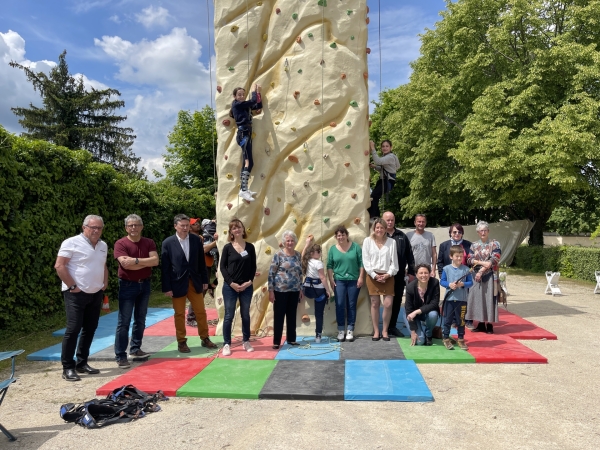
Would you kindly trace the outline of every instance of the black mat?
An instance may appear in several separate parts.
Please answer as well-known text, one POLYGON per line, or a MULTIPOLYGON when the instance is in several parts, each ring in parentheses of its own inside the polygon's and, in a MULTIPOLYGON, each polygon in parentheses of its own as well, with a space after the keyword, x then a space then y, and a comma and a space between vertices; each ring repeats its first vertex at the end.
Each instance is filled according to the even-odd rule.
MULTIPOLYGON (((142 343, 142 350, 149 353, 154 353, 160 351, 177 340, 174 336, 144 336, 142 343)), ((88 361, 114 361, 115 357, 114 346, 110 346, 89 356, 88 361)), ((148 359, 148 357, 142 358, 133 358, 128 355, 128 360, 140 361, 144 361, 148 359)))
POLYGON ((258 398, 267 399, 296 400, 344 400, 345 370, 345 361, 285 360, 279 360, 260 393, 258 398))
POLYGON ((396 338, 391 337, 390 341, 372 341, 370 336, 360 337, 356 338, 354 342, 345 342, 341 343, 340 360, 404 360, 406 359, 396 338))

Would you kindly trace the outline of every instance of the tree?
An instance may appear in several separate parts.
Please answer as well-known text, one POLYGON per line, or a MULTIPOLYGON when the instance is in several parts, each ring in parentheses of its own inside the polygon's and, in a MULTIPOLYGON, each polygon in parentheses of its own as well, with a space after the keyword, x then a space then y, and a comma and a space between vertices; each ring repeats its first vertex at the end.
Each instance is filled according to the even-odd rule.
POLYGON ((207 188, 214 192, 214 187, 216 183, 214 161, 215 147, 217 139, 215 121, 215 113, 211 107, 205 106, 202 110, 193 112, 183 110, 179 112, 177 122, 172 131, 168 136, 169 144, 164 155, 165 161, 166 178, 172 182, 175 186, 191 188, 207 188))
POLYGON ((30 103, 30 108, 16 107, 11 109, 15 115, 22 118, 18 121, 27 131, 24 136, 34 139, 42 139, 73 150, 78 149, 88 150, 96 161, 108 163, 120 170, 131 173, 137 173, 137 165, 140 160, 130 150, 136 136, 131 129, 117 126, 128 117, 116 115, 115 111, 124 106, 124 101, 112 98, 121 96, 117 89, 96 90, 93 86, 90 91, 86 91, 82 77, 76 78, 69 74, 65 50, 59 57, 58 65, 50 70, 49 76, 42 72, 35 73, 31 69, 13 61, 9 63, 12 67, 23 70, 27 78, 42 97, 43 107, 39 108, 30 103))
POLYGON ((387 134, 403 144, 401 151, 410 181, 410 195, 401 202, 410 212, 457 203, 468 209, 483 208, 497 212, 501 217, 519 219, 528 218, 536 222, 529 239, 532 244, 542 244, 545 224, 561 199, 590 188, 590 179, 596 173, 600 156, 600 54, 597 49, 600 42, 600 2, 583 0, 460 0, 454 3, 448 1, 442 20, 422 36, 421 57, 411 65, 414 71, 408 84, 388 93, 399 107, 380 121, 387 134))

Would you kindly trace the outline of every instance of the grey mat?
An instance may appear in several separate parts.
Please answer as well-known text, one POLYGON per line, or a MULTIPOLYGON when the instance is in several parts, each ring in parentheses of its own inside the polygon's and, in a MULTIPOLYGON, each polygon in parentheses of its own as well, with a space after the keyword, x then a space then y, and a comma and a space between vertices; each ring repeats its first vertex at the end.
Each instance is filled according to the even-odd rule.
POLYGON ((341 361, 289 360, 279 360, 260 393, 258 398, 267 399, 298 400, 344 400, 345 366, 345 362, 341 361))
MULTIPOLYGON (((144 336, 142 343, 142 350, 149 353, 154 353, 159 351, 176 341, 175 336, 144 336)), ((91 355, 88 359, 90 361, 111 361, 115 360, 114 346, 110 346, 102 350, 91 355)), ((129 356, 127 357, 131 360, 138 361, 143 361, 148 359, 148 357, 142 358, 133 358, 129 356)))
POLYGON ((357 337, 354 342, 345 342, 341 343, 340 360, 404 360, 406 359, 396 338, 391 337, 390 341, 372 341, 371 336, 357 337))

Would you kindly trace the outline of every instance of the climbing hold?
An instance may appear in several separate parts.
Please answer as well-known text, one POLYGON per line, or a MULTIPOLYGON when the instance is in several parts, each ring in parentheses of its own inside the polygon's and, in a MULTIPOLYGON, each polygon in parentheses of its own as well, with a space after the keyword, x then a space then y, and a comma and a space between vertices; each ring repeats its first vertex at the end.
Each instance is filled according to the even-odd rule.
POLYGON ((299 45, 302 41, 302 40, 301 36, 297 36, 296 39, 296 41, 299 45))
POLYGON ((369 156, 369 151, 367 150, 365 150, 364 153, 365 156, 369 156))
POLYGON ((350 149, 351 147, 350 143, 349 145, 348 143, 346 146, 345 144, 345 149, 350 149))
POLYGON ((293 96, 296 100, 299 97, 300 93, 300 91, 294 91, 293 96))
POLYGON ((337 126, 336 122, 330 122, 330 127, 335 127, 337 126))
POLYGON ((246 43, 244 44, 244 48, 246 48, 250 45, 247 43, 246 43))
POLYGON ((253 110, 251 110, 252 115, 254 116, 258 115, 262 113, 262 107, 261 109, 253 110))
POLYGON ((298 72, 300 74, 302 74, 302 69, 299 69, 298 72))
POLYGON ((366 49, 366 53, 369 54, 371 53, 371 49, 367 47, 366 49))
POLYGON ((232 66, 229 66, 228 69, 229 71, 233 71, 236 69, 232 66))
POLYGON ((263 181, 266 177, 264 173, 261 173, 260 176, 260 177, 263 181))
POLYGON ((294 132, 297 130, 296 127, 291 127, 290 129, 294 132))
POLYGON ((308 170, 312 171, 314 168, 312 165, 309 165, 308 168, 308 170))
MULTIPOLYGON (((262 292, 267 292, 267 288, 268 290, 267 286, 264 286, 261 288, 262 292)), ((269 250, 270 252, 270 247, 269 250)))
POLYGON ((262 6, 263 2, 262 1, 258 1, 257 4, 257 6, 262 6))
POLYGON ((357 107, 358 107, 358 103, 354 100, 353 100, 349 102, 350 106, 357 107))
POLYGON ((269 214, 270 216, 270 210, 269 208, 265 208, 264 210, 264 214, 268 216, 269 214))
POLYGON ((220 306, 223 302, 223 300, 220 296, 217 300, 217 302, 220 306))
POLYGON ((240 28, 237 25, 233 25, 231 28, 231 32, 235 32, 240 28))
POLYGON ((368 25, 370 22, 370 18, 368 17, 366 17, 366 24, 368 25))
POLYGON ((326 216, 323 220, 324 223, 328 223, 330 219, 327 217, 326 216))
POLYGON ((304 183, 304 186, 307 187, 309 186, 309 182, 307 179, 304 183))
POLYGON ((345 168, 346 167, 349 167, 350 166, 350 162, 348 162, 344 163, 345 168))
POLYGON ((325 198, 326 197, 328 196, 328 191, 323 191, 322 194, 325 198))
POLYGON ((323 157, 325 159, 327 159, 328 158, 328 154, 324 154, 323 157))
MULTIPOLYGON (((294 218, 293 221, 295 223, 297 223, 297 219, 294 218)), ((282 246, 282 244, 279 245, 282 246)))
POLYGON ((334 42, 333 41, 330 45, 330 48, 337 48, 337 44, 334 42))
POLYGON ((216 88, 219 93, 223 92, 222 91, 222 87, 221 86, 217 86, 217 88, 216 88))
POLYGON ((251 234, 252 233, 251 228, 247 227, 249 228, 246 228, 246 230, 247 234, 251 234))
POLYGON ((225 126, 229 126, 231 122, 230 121, 229 119, 224 119, 222 122, 223 125, 225 126))
POLYGON ((296 195, 295 191, 293 189, 292 191, 292 196, 295 197, 296 195))
POLYGON ((368 74, 369 73, 365 72, 363 74, 364 79, 368 79, 368 74))
POLYGON ((352 199, 356 199, 357 198, 357 194, 356 193, 352 193, 351 196, 352 199))
POLYGON ((351 15, 353 11, 351 10, 347 10, 347 15, 351 15))
POLYGON ((357 218, 354 219, 354 223, 358 225, 359 223, 360 225, 361 219, 357 217, 357 218))
MULTIPOLYGON (((267 247, 265 251, 265 253, 270 255, 271 253, 271 248, 269 247, 267 247)), ((265 291, 266 287, 263 287, 263 292, 265 291)))
POLYGON ((335 141, 335 137, 331 135, 330 135, 326 137, 327 142, 330 143, 334 142, 335 141))
POLYGON ((291 156, 288 156, 288 160, 289 160, 294 163, 298 163, 299 161, 297 157, 293 155, 289 155, 291 156))
POLYGON ((226 176, 228 179, 232 179, 233 177, 234 176, 230 173, 227 173, 226 176))
POLYGON ((307 35, 309 38, 313 38, 313 33, 308 33, 308 35, 307 35))
POLYGON ((346 124, 347 126, 351 126, 351 121, 347 121, 346 124))
POLYGON ((281 198, 279 197, 277 197, 277 201, 280 202, 281 202, 281 198))
POLYGON ((304 152, 307 152, 308 148, 308 144, 306 142, 303 144, 303 148, 304 152))
POLYGON ((327 5, 327 0, 319 0, 318 2, 318 6, 321 6, 326 7, 327 5))
POLYGON ((251 139, 255 139, 256 135, 256 134, 257 133, 253 132, 251 137, 253 138, 251 139))
POLYGON ((270 151, 271 151, 269 147, 265 147, 265 152, 269 157, 270 155, 270 151))
POLYGON ((298 19, 298 15, 297 13, 293 13, 292 16, 293 19, 296 20, 298 19))
POLYGON ((273 82, 271 82, 270 85, 273 89, 275 87, 275 83, 273 82))
POLYGON ((350 38, 352 40, 356 39, 355 38, 353 34, 350 38))
POLYGON ((369 6, 366 6, 366 13, 368 14, 370 10, 369 6))
POLYGON ((323 58, 320 62, 320 65, 324 65, 325 63, 324 59, 323 58))
POLYGON ((279 248, 283 248, 283 243, 280 242, 279 244, 279 248))
POLYGON ((282 122, 279 121, 275 121, 275 125, 278 125, 282 122))
POLYGON ((262 37, 264 42, 265 41, 266 41, 268 37, 269 36, 265 33, 265 35, 264 33, 262 37))
POLYGON ((343 80, 347 78, 345 77, 347 77, 345 73, 343 73, 341 75, 341 79, 343 80))
POLYGON ((276 14, 280 14, 281 13, 281 9, 280 8, 276 8, 276 14))
POLYGON ((227 160, 228 160, 228 155, 224 155, 224 159, 227 160))
POLYGON ((290 67, 288 59, 286 57, 284 64, 284 71, 288 72, 290 69, 290 67))
POLYGON ((227 203, 227 207, 230 211, 233 205, 231 203, 227 203))
POLYGON ((320 105, 320 101, 317 99, 315 99, 313 103, 317 106, 320 105))

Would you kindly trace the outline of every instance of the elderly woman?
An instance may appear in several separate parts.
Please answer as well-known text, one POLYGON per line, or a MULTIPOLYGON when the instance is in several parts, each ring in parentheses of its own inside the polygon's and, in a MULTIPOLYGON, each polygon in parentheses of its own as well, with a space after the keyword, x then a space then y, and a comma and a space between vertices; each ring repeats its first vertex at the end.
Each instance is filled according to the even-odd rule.
POLYGON ((424 345, 428 346, 432 345, 432 333, 438 319, 439 315, 440 287, 439 282, 436 278, 431 276, 431 267, 427 264, 419 264, 416 268, 416 279, 409 283, 406 288, 405 316, 407 328, 411 330, 411 345, 424 345))
POLYGON ((439 249, 437 261, 437 268, 440 279, 441 279, 442 272, 444 267, 452 263, 450 256, 450 248, 454 245, 460 245, 463 249, 463 257, 462 264, 467 266, 467 261, 471 245, 471 242, 463 238, 464 233, 464 229, 460 223, 455 223, 450 226, 449 231, 450 239, 441 243, 439 249))
POLYGON ((371 315, 374 331, 372 340, 377 341, 382 337, 384 341, 390 341, 388 331, 394 295, 394 276, 398 271, 398 263, 396 242, 387 236, 386 223, 381 219, 376 219, 373 224, 371 235, 364 240, 362 251, 363 264, 367 275, 367 286, 371 301, 371 315), (384 295, 383 328, 380 336, 379 323, 380 296, 384 295))
POLYGON ((273 304, 274 318, 274 325, 273 348, 277 349, 281 346, 284 318, 286 322, 286 338, 289 345, 298 345, 296 341, 296 321, 297 307, 301 297, 302 275, 302 267, 301 254, 295 250, 297 239, 296 234, 289 230, 285 230, 282 236, 282 242, 283 248, 274 255, 269 271, 268 278, 269 300, 273 304))
POLYGON ((336 228, 334 235, 338 244, 328 249, 327 268, 329 285, 333 288, 336 302, 336 317, 338 332, 337 339, 341 342, 346 340, 350 342, 354 341, 354 330, 356 318, 356 309, 359 293, 363 283, 364 272, 361 249, 359 245, 350 241, 348 230, 342 224, 336 228), (347 334, 345 332, 347 322, 347 334))
POLYGON ((396 180, 396 172, 400 167, 400 163, 396 155, 392 153, 392 144, 390 140, 384 140, 381 144, 382 157, 378 155, 376 149, 374 141, 370 141, 370 150, 372 155, 373 163, 369 166, 378 171, 380 176, 371 194, 372 202, 368 211, 371 218, 381 216, 379 206, 379 202, 382 196, 386 196, 394 187, 396 180))
POLYGON ((480 239, 472 243, 467 260, 467 264, 474 267, 475 271, 474 283, 468 294, 466 320, 474 320, 479 322, 477 326, 473 331, 493 333, 493 322, 498 322, 497 289, 497 276, 499 263, 501 256, 501 249, 498 241, 489 239, 489 224, 484 221, 479 221, 476 227, 480 239))

